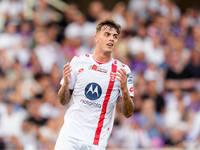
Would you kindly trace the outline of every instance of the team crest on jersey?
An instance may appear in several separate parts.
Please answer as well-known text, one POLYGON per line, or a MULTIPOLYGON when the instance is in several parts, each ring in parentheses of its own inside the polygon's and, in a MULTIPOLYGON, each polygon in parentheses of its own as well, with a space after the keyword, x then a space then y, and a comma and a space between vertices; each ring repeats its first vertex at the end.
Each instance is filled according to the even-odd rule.
POLYGON ((96 100, 101 97, 102 92, 102 88, 96 83, 92 82, 94 83, 89 83, 85 88, 85 95, 88 99, 92 100, 96 100))
POLYGON ((95 65, 91 65, 90 64, 89 69, 92 70, 98 71, 103 73, 107 73, 107 70, 100 67, 94 64, 95 65))

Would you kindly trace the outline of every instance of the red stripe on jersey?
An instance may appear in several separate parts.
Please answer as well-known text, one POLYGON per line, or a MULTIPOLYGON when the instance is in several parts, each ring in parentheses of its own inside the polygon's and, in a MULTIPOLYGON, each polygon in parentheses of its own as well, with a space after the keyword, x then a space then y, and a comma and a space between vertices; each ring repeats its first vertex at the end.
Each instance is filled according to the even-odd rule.
MULTIPOLYGON (((109 101, 111 95, 112 89, 113 91, 114 82, 111 76, 109 83, 105 98, 104 100, 102 109, 98 123, 97 129, 96 130, 94 139, 93 143, 94 145, 98 145, 99 143, 100 136, 102 129, 104 121, 107 108, 107 105, 109 101)), ((111 72, 112 72, 116 73, 117 71, 117 66, 113 64, 112 63, 112 67, 111 72)))

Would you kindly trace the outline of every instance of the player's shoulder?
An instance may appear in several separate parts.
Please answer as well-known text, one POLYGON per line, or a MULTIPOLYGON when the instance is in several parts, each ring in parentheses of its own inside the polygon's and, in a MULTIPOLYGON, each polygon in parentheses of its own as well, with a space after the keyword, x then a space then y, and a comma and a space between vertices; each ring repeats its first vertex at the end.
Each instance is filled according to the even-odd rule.
POLYGON ((123 68, 124 68, 127 74, 128 79, 129 77, 129 82, 133 81, 132 80, 132 74, 130 69, 128 65, 125 64, 118 60, 114 59, 113 58, 114 62, 113 62, 116 66, 117 64, 118 69, 123 68))
POLYGON ((83 54, 85 55, 80 55, 74 56, 72 60, 78 62, 88 61, 90 59, 91 55, 92 54, 83 54))
POLYGON ((123 68, 126 70, 129 69, 128 65, 127 65, 116 59, 113 59, 113 63, 116 65, 118 66, 116 67, 123 68))

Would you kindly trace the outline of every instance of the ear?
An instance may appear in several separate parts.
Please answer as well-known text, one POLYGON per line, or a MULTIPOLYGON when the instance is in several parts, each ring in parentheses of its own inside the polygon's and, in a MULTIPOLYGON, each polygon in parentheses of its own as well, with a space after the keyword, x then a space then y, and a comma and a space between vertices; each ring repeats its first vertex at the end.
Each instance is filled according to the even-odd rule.
POLYGON ((98 35, 96 33, 95 38, 96 43, 98 39, 98 35))

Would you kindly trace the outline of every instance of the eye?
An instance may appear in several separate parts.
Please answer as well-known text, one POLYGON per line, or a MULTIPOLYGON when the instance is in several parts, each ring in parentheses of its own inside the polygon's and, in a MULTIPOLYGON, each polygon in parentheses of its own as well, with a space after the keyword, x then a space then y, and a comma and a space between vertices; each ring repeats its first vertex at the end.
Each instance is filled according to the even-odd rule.
POLYGON ((113 36, 115 40, 116 39, 119 37, 116 35, 113 36))
POLYGON ((109 36, 109 33, 105 33, 105 36, 109 36))

